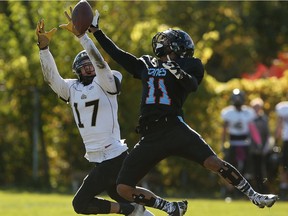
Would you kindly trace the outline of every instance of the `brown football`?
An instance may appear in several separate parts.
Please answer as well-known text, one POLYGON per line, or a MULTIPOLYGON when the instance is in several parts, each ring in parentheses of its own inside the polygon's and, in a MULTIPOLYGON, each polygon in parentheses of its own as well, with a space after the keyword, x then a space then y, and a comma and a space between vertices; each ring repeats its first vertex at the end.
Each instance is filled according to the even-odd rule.
POLYGON ((93 12, 91 7, 89 3, 85 0, 82 0, 78 2, 73 9, 72 14, 72 22, 76 29, 80 34, 84 34, 90 26, 93 20, 93 12))

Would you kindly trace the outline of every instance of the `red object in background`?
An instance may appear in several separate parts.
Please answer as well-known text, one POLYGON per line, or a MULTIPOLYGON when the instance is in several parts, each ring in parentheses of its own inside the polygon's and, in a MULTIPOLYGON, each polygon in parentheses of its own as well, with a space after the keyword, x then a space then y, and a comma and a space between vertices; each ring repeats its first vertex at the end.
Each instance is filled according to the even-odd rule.
POLYGON ((258 63, 255 73, 250 74, 246 73, 244 73, 242 74, 242 78, 253 80, 261 78, 268 77, 269 72, 269 68, 263 64, 260 63, 259 65, 258 63))
POLYGON ((288 52, 283 52, 278 54, 278 58, 274 60, 273 60, 272 64, 269 68, 263 64, 260 63, 258 64, 255 72, 251 74, 247 73, 243 73, 242 76, 242 78, 253 80, 261 78, 274 77, 280 78, 282 77, 285 70, 288 70, 288 52))

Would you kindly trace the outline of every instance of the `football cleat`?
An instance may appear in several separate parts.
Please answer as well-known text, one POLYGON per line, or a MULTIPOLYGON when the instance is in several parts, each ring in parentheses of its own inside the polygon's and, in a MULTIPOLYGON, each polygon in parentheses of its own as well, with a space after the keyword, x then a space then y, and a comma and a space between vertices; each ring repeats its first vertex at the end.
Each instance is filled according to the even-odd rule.
POLYGON ((142 205, 141 205, 134 203, 130 203, 135 207, 134 211, 130 214, 127 216, 153 216, 155 215, 148 210, 142 205))
POLYGON ((176 202, 171 203, 173 204, 172 208, 173 208, 172 212, 167 215, 170 216, 182 216, 186 213, 187 209, 188 203, 185 199, 184 201, 176 202))
POLYGON ((142 216, 154 216, 154 214, 145 208, 144 215, 142 216))
POLYGON ((275 202, 279 199, 277 195, 269 194, 263 194, 255 193, 250 199, 252 202, 253 203, 260 208, 264 208, 265 206, 270 208, 271 207, 273 206, 275 202))

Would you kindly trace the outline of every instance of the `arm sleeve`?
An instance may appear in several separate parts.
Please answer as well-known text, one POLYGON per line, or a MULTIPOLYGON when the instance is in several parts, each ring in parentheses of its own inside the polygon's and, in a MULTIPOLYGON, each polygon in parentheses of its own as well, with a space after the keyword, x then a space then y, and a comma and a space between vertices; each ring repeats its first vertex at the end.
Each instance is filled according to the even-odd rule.
POLYGON ((86 51, 95 69, 99 83, 104 90, 110 93, 116 93, 119 91, 118 86, 115 82, 116 82, 112 72, 109 66, 106 61, 105 61, 97 48, 93 42, 88 36, 87 34, 84 34, 79 40, 81 44, 86 51))
POLYGON ((139 77, 139 75, 141 72, 141 70, 146 68, 146 66, 144 62, 138 58, 131 54, 121 49, 109 38, 100 30, 99 30, 94 33, 94 36, 101 46, 111 57, 111 58, 124 68, 127 72, 131 74, 135 77, 139 77))
POLYGON ((202 81, 204 76, 204 68, 202 63, 200 59, 196 58, 192 58, 194 59, 189 59, 188 63, 184 65, 181 68, 181 69, 183 73, 183 78, 179 80, 180 84, 189 92, 197 91, 198 87, 202 81))
POLYGON ((44 50, 40 50, 40 62, 42 69, 44 79, 56 94, 60 97, 67 101, 68 101, 69 97, 69 85, 60 75, 53 57, 51 53, 48 47, 48 49, 44 50))
POLYGON ((198 83, 196 77, 194 75, 190 75, 184 71, 182 69, 183 74, 183 78, 179 80, 180 84, 189 92, 192 92, 197 90, 198 88, 198 83))

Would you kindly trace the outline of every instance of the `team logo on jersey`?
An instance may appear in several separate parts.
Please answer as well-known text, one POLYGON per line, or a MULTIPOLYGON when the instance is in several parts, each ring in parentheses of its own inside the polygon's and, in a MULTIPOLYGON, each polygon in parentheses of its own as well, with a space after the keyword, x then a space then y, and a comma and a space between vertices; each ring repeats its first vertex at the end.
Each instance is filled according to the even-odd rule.
POLYGON ((243 123, 241 122, 237 122, 232 126, 236 129, 240 129, 239 130, 243 129, 243 123))
POLYGON ((166 76, 166 69, 162 68, 148 68, 148 75, 161 77, 162 76, 166 76))
POLYGON ((86 99, 88 97, 84 94, 82 94, 81 99, 86 99))

